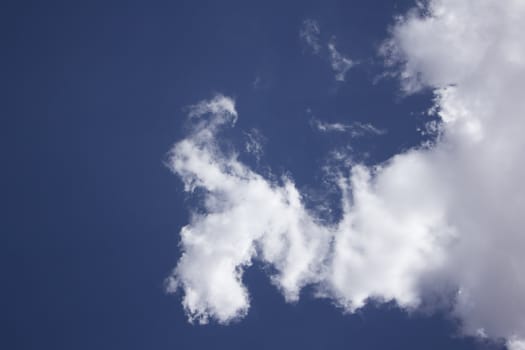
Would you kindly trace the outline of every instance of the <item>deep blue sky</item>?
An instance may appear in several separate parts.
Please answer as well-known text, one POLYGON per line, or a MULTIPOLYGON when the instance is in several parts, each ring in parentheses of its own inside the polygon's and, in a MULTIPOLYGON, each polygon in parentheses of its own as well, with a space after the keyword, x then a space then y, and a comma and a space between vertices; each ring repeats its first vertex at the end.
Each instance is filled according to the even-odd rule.
POLYGON ((369 306, 355 315, 345 315, 327 301, 312 298, 307 290, 298 305, 287 304, 256 265, 244 276, 252 297, 252 306, 246 319, 229 326, 193 326, 187 323, 178 296, 167 296, 162 283, 178 260, 178 232, 188 219, 187 198, 178 179, 163 163, 172 144, 184 136, 185 106, 220 93, 235 97, 240 118, 237 127, 227 134, 232 143, 242 143, 244 131, 256 128, 266 137, 265 153, 258 167, 292 174, 300 189, 319 189, 320 166, 329 149, 351 144, 358 159, 374 164, 422 141, 416 129, 424 123, 423 111, 431 104, 428 92, 402 98, 395 80, 372 81, 385 70, 375 53, 395 15, 403 13, 414 4, 410 1, 355 0, 351 1, 177 1, 3 2, 1 6, 2 64, 2 176, 3 192, 1 322, 0 348, 7 349, 300 349, 485 349, 491 346, 456 336, 456 323, 443 316, 408 315, 391 305, 369 306), (316 19, 321 27, 321 37, 325 42, 335 35, 339 51, 361 62, 341 84, 335 81, 326 57, 311 55, 298 35, 303 19, 316 19), (389 132, 381 137, 349 140, 347 136, 328 137, 317 134, 308 123, 307 107, 321 120, 336 122, 367 121, 389 132), (258 76, 261 85, 254 89, 253 83, 258 76))

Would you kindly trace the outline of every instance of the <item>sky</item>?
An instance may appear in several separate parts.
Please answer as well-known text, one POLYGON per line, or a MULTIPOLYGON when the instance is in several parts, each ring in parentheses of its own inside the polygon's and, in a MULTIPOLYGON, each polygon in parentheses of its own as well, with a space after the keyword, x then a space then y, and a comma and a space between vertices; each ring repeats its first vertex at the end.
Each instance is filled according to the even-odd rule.
POLYGON ((2 245, 1 344, 6 349, 466 349, 525 350, 525 233, 524 142, 525 88, 525 2, 520 0, 332 1, 90 1, 8 1, 1 3, 2 71, 2 245))

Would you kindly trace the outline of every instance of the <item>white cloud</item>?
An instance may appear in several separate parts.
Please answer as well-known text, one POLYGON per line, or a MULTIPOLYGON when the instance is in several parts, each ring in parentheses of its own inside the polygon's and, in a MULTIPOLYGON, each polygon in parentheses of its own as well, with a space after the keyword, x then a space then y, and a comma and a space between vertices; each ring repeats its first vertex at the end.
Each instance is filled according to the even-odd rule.
POLYGON ((525 43, 520 35, 525 31, 525 2, 518 0, 433 0, 423 15, 414 10, 392 27, 392 37, 387 46, 391 62, 402 65, 400 76, 407 93, 428 85, 436 91, 436 111, 442 120, 439 137, 433 146, 413 149, 372 168, 353 164, 347 174, 342 166, 334 170, 337 185, 342 194, 343 216, 337 224, 322 223, 314 213, 308 211, 291 179, 268 180, 241 163, 234 154, 225 153, 217 145, 216 138, 221 128, 235 121, 237 116, 233 101, 223 96, 196 105, 189 114, 202 119, 189 136, 175 145, 171 154, 171 167, 183 180, 187 191, 198 189, 204 194, 203 210, 192 215, 190 222, 181 232, 182 257, 169 281, 169 290, 182 288, 184 306, 191 319, 206 322, 210 317, 224 323, 244 315, 249 307, 248 293, 241 280, 243 269, 256 259, 273 266, 276 272, 271 279, 288 300, 297 300, 301 288, 308 284, 316 286, 320 295, 331 298, 350 311, 362 306, 368 298, 392 300, 405 307, 415 307, 429 293, 439 293, 448 284, 456 287, 454 313, 462 319, 465 333, 507 338, 511 349, 522 349, 525 335, 525 185, 525 166, 522 161, 525 151, 525 98, 525 43))
MULTIPOLYGON (((327 44, 328 52, 328 59, 332 69, 335 74, 335 79, 338 81, 345 81, 347 72, 358 63, 340 53, 337 49, 335 43, 335 37, 333 37, 327 44)), ((304 43, 311 49, 314 54, 320 55, 323 45, 321 45, 320 32, 320 27, 317 21, 310 19, 305 19, 302 24, 299 34, 304 43)))
POLYGON ((509 350, 525 350, 525 340, 520 340, 516 338, 513 338, 509 340, 507 344, 509 350))
POLYGON ((335 74, 335 79, 338 81, 345 81, 347 72, 357 63, 343 55, 336 49, 335 44, 335 39, 333 39, 328 43, 328 47, 330 56, 330 63, 333 70, 335 74))
MULTIPOLYGON (((187 192, 200 188, 207 194, 204 203, 205 213, 194 213, 188 226, 181 230, 181 245, 183 253, 172 278, 169 279, 168 290, 173 291, 179 287, 184 290, 184 306, 191 320, 206 322, 210 316, 221 322, 226 323, 245 314, 249 306, 248 294, 241 281, 242 269, 251 263, 258 250, 261 259, 274 265, 280 273, 274 279, 289 301, 297 299, 299 291, 303 285, 316 279, 328 246, 327 232, 324 228, 318 227, 302 206, 299 194, 291 182, 285 178, 282 185, 272 184, 239 162, 235 154, 229 155, 222 153, 217 147, 215 138, 219 126, 234 121, 236 117, 235 109, 225 108, 212 112, 188 138, 176 144, 171 153, 171 168, 183 179, 187 192)), ((196 106, 230 106, 233 101, 220 95, 211 102, 201 102, 196 106)), ((212 111, 207 107, 190 112, 204 118, 202 111, 212 111)))
POLYGON ((525 210, 525 185, 525 167, 520 161, 525 153, 525 142, 521 134, 525 126, 525 102, 522 97, 525 86, 525 43, 518 33, 525 31, 525 3, 521 1, 462 1, 443 0, 431 2, 427 10, 432 15, 422 17, 416 11, 410 14, 393 28, 393 36, 390 44, 403 66, 401 75, 406 91, 413 91, 423 86, 436 87, 437 105, 443 122, 442 139, 432 151, 438 158, 433 165, 435 176, 439 176, 451 194, 447 202, 447 217, 458 233, 457 241, 451 249, 443 274, 460 288, 455 312, 463 319, 466 332, 474 333, 482 328, 488 336, 525 336, 525 274, 522 269, 525 264, 525 220, 522 214, 525 210))
POLYGON ((265 143, 266 139, 263 135, 258 129, 253 128, 249 131, 244 133, 246 138, 245 147, 245 151, 250 154, 254 156, 257 162, 259 162, 264 152, 263 147, 264 142, 265 143))
POLYGON ((317 130, 321 132, 348 132, 351 136, 356 137, 362 136, 368 134, 382 135, 386 133, 386 131, 375 127, 370 123, 366 123, 354 122, 350 124, 340 123, 332 123, 324 122, 314 117, 310 118, 310 125, 317 130))
POLYGON ((314 54, 318 54, 321 50, 320 37, 320 27, 317 21, 310 19, 305 19, 302 24, 299 34, 304 43, 311 49, 314 54))
POLYGON ((194 105, 190 106, 189 111, 189 118, 197 118, 209 113, 214 115, 218 117, 213 122, 222 123, 226 119, 231 119, 232 124, 233 122, 234 124, 237 118, 237 113, 235 109, 235 103, 233 99, 226 97, 222 95, 216 95, 212 100, 208 101, 202 101, 194 105))
MULTIPOLYGON (((344 193, 344 216, 341 222, 333 226, 321 224, 319 219, 307 211, 291 179, 283 178, 280 183, 272 182, 255 173, 238 161, 236 154, 225 154, 217 146, 216 137, 220 127, 235 120, 236 110, 219 109, 206 117, 199 111, 211 111, 210 105, 229 106, 231 101, 224 97, 217 97, 210 102, 201 102, 196 106, 206 106, 191 113, 204 119, 191 135, 174 146, 170 163, 173 170, 180 175, 188 192, 200 188, 205 194, 204 213, 193 213, 190 224, 181 230, 181 244, 183 255, 170 281, 168 289, 182 288, 185 294, 183 302, 191 320, 206 322, 211 317, 220 322, 226 323, 245 314, 249 306, 247 291, 241 282, 242 269, 256 259, 272 265, 277 272, 271 279, 289 301, 297 300, 301 288, 307 284, 318 284, 320 293, 330 295, 349 310, 361 307, 369 297, 395 301, 404 306, 416 305, 418 301, 416 289, 418 278, 424 271, 441 264, 443 252, 437 242, 451 239, 440 204, 418 197, 422 190, 428 192, 428 181, 409 181, 404 176, 406 171, 422 179, 429 179, 425 156, 417 152, 404 155, 400 166, 373 170, 355 165, 349 178, 340 175, 338 186, 344 193), (447 227, 446 232, 434 232, 434 226, 447 227), (386 174, 374 178, 373 172, 386 174), (398 203, 400 198, 404 198, 403 206, 398 203)), ((430 198, 437 197, 441 190, 433 183, 431 187, 436 193, 430 198)))

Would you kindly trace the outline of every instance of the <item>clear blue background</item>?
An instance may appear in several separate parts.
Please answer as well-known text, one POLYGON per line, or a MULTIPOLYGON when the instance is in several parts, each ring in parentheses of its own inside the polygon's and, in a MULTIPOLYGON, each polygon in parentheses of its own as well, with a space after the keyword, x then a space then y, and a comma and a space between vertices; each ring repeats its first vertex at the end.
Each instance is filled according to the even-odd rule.
POLYGON ((297 305, 287 304, 256 265, 244 275, 253 301, 246 319, 229 326, 192 326, 186 322, 179 296, 165 295, 162 282, 179 259, 178 231, 188 220, 188 202, 179 179, 163 165, 171 145, 185 135, 183 107, 220 92, 235 97, 240 117, 237 127, 226 135, 235 145, 244 142, 242 131, 258 128, 267 139, 260 165, 247 157, 245 161, 257 169, 271 168, 277 175, 288 171, 302 190, 319 190, 320 168, 329 150, 351 144, 356 158, 368 164, 377 163, 422 141, 416 129, 425 122, 424 111, 430 104, 430 92, 402 98, 395 79, 371 83, 384 69, 375 53, 395 15, 406 12, 413 1, 126 1, 3 1, 1 6, 2 84, 2 182, 1 327, 0 348, 5 349, 366 349, 491 349, 499 346, 458 337, 457 323, 446 315, 407 315, 393 305, 370 305, 355 315, 345 315, 327 300, 315 300, 307 289, 297 305), (339 51, 362 63, 348 72, 346 84, 335 82, 325 50, 319 56, 311 55, 298 35, 302 21, 307 18, 319 21, 323 44, 334 35, 339 51), (385 136, 351 139, 346 135, 327 137, 314 132, 308 122, 307 107, 321 120, 336 122, 366 121, 389 131, 385 136), (258 76, 260 83, 255 89, 253 83, 258 76))

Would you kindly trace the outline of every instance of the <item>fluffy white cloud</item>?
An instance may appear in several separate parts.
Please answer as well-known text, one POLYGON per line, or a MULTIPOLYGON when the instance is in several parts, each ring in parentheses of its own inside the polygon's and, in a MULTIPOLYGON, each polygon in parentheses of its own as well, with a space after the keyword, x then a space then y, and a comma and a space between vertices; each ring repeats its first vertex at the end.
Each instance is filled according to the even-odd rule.
POLYGON ((180 287, 184 290, 184 306, 191 320, 207 322, 210 316, 225 323, 245 314, 249 306, 248 294, 241 281, 242 269, 255 258, 272 265, 276 271, 271 280, 280 288, 287 300, 297 300, 301 288, 307 284, 318 284, 320 293, 333 297, 350 311, 362 306, 369 297, 396 301, 405 307, 418 304, 417 283, 420 275, 429 269, 441 265, 443 260, 442 242, 449 241, 452 231, 446 224, 442 205, 438 199, 442 191, 437 184, 429 184, 429 159, 417 151, 395 158, 393 162, 400 165, 373 169, 355 165, 349 178, 341 174, 338 185, 344 196, 344 218, 335 226, 324 225, 304 207, 299 193, 290 179, 284 178, 280 183, 274 183, 255 173, 238 161, 236 154, 226 154, 217 147, 216 136, 221 126, 234 122, 237 117, 232 100, 222 96, 218 96, 211 101, 198 103, 189 113, 196 118, 201 118, 192 134, 173 148, 170 166, 183 180, 187 191, 201 190, 204 194, 203 210, 194 212, 190 224, 181 230, 181 244, 184 253, 168 284, 168 290, 173 291, 180 287), (405 177, 408 172, 423 180, 419 183, 405 177), (420 191, 427 191, 432 201, 419 197, 420 191), (434 227, 446 228, 445 232, 433 230, 434 227))
POLYGON ((447 257, 446 265, 441 273, 460 288, 455 312, 463 318, 466 331, 473 333, 481 329, 489 336, 525 336, 525 227, 525 185, 525 167, 521 161, 525 153, 525 140, 521 135, 525 125, 525 102, 522 95, 525 90, 525 43, 518 34, 525 30, 525 1, 469 1, 441 0, 431 2, 424 16, 418 10, 411 13, 394 27, 390 47, 394 47, 395 58, 403 63, 402 77, 406 92, 425 86, 436 88, 436 107, 443 121, 443 133, 440 141, 431 153, 438 158, 432 166, 432 172, 451 193, 446 201, 447 219, 456 229, 457 238, 447 257))
POLYGON ((343 216, 337 224, 324 224, 306 208, 292 180, 270 181, 240 163, 235 153, 226 153, 218 147, 216 139, 221 127, 235 122, 237 116, 232 99, 222 96, 194 105, 189 114, 197 121, 194 131, 173 147, 170 166, 183 180, 187 191, 199 191, 204 199, 202 208, 194 211, 189 224, 181 230, 182 256, 168 284, 168 290, 182 289, 184 306, 190 318, 204 323, 210 318, 226 323, 245 314, 249 307, 248 293, 241 280, 242 270, 256 258, 276 268, 272 280, 288 300, 296 300, 302 287, 308 284, 316 285, 320 295, 331 298, 349 310, 359 308, 370 298, 395 301, 403 307, 414 307, 429 293, 439 293, 443 285, 455 286, 454 312, 462 318, 466 333, 508 338, 511 349, 522 349, 525 335, 525 190, 525 166, 521 161, 525 153, 525 98, 525 41, 520 37, 525 30, 525 2, 518 0, 436 0, 398 20, 384 49, 391 63, 398 65, 405 92, 411 92, 426 86, 436 90, 435 111, 441 118, 440 135, 434 145, 413 149, 372 168, 354 164, 347 174, 336 167, 337 185, 342 194, 343 216))
POLYGON ((173 276, 168 282, 168 290, 173 291, 180 287, 184 290, 184 306, 191 320, 206 322, 210 316, 225 323, 244 314, 249 306, 248 294, 241 282, 242 269, 251 263, 252 258, 258 255, 260 259, 272 264, 280 273, 274 277, 275 283, 280 287, 288 300, 296 300, 302 286, 318 278, 323 259, 327 255, 330 231, 317 225, 302 206, 299 194, 291 182, 285 178, 281 186, 274 185, 239 162, 234 154, 226 155, 218 149, 215 139, 219 126, 236 121, 237 114, 231 107, 234 101, 221 95, 209 102, 201 102, 190 113, 203 119, 188 138, 176 144, 172 151, 171 168, 182 177, 186 190, 192 191, 199 187, 205 192, 204 213, 193 213, 190 224, 181 230, 181 242, 183 254, 173 276))

